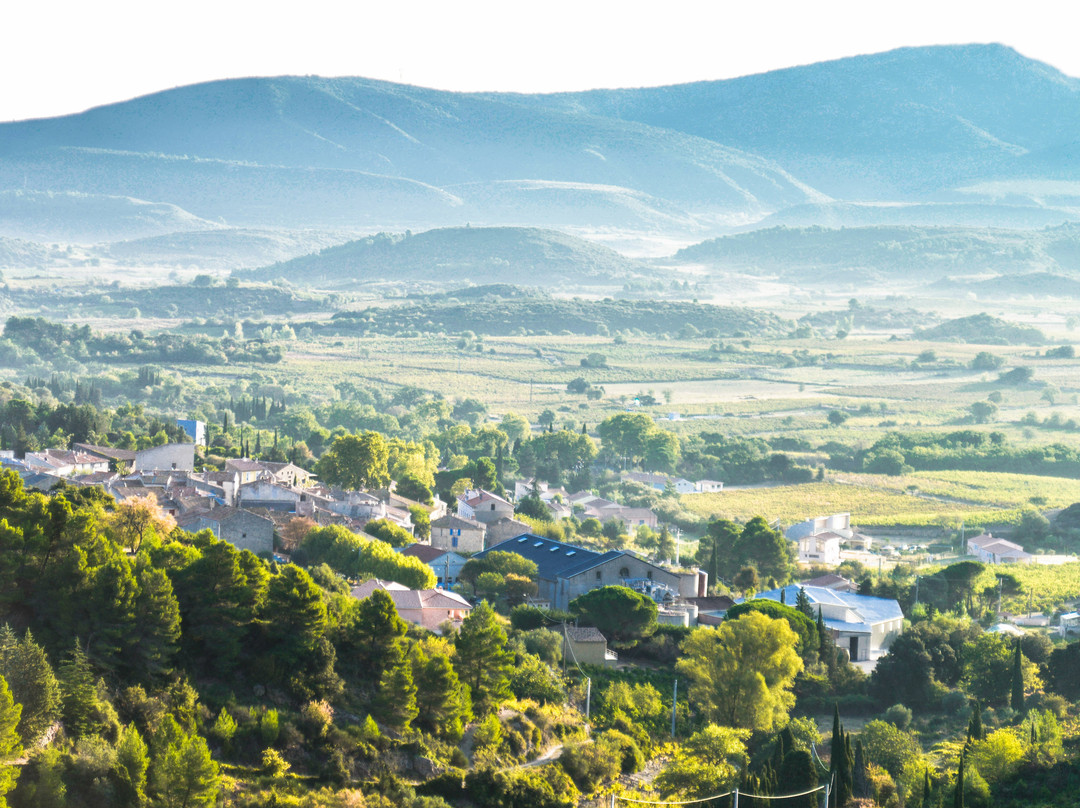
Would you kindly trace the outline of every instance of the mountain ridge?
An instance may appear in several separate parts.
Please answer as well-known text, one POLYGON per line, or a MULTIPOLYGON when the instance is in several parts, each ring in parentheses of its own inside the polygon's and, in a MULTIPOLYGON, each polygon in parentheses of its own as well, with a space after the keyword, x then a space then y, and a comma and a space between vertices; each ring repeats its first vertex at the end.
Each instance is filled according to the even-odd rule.
MULTIPOLYGON (((465 225, 588 227, 712 236, 802 206, 804 216, 828 218, 830 202, 997 205, 991 188, 1007 182, 1080 181, 1080 81, 1000 44, 906 48, 728 79, 667 86, 548 94, 456 93, 370 79, 293 76, 218 80, 168 90, 66 116, 0 124, 0 188, 125 196, 174 205, 200 218, 236 226, 427 228, 465 225)), ((1071 198, 1051 207, 1047 223, 1079 216, 1071 198)), ((1030 212, 1017 207, 996 219, 1036 222, 1030 212)))

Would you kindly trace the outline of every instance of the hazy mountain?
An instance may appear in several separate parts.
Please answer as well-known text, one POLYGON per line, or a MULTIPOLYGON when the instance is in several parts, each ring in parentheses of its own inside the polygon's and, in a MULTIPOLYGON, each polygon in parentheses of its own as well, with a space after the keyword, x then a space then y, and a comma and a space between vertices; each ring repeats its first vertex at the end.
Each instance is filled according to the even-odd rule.
POLYGON ((684 132, 774 159, 793 173, 832 196, 853 198, 930 198, 977 179, 1032 176, 1080 178, 1080 155, 1075 148, 1080 130, 1080 82, 1000 44, 908 48, 775 71, 735 79, 647 89, 607 90, 532 98, 531 102, 684 132))
MULTIPOLYGON (((767 160, 709 140, 636 123, 522 105, 506 98, 445 92, 359 79, 287 77, 222 81, 184 87, 66 117, 0 125, 0 184, 135 196, 171 201, 208 218, 224 217, 229 223, 324 224, 506 221, 506 201, 521 197, 524 216, 537 198, 535 185, 502 186, 490 205, 474 193, 472 206, 465 209, 456 194, 438 190, 454 185, 533 181, 615 189, 635 206, 652 197, 675 209, 675 215, 754 217, 820 196, 767 160)), ((547 222, 588 224, 589 209, 580 209, 578 195, 567 200, 542 199, 547 222)))
MULTIPOLYGON (((764 220, 770 224, 1042 226, 1080 217, 1080 82, 998 44, 903 49, 733 79, 654 88, 543 95, 445 92, 357 78, 279 77, 219 81, 183 87, 59 118, 0 124, 0 188, 147 200, 181 209, 170 214, 243 227, 416 229, 467 224, 617 229, 701 236, 764 220)), ((42 217, 37 239, 67 237, 60 220, 42 217)), ((73 235, 109 240, 163 234, 164 230, 108 236, 75 227, 73 235)), ((0 221, 0 235, 26 236, 16 219, 0 221)), ((102 212, 86 220, 106 227, 112 217, 102 212)), ((206 222, 194 221, 172 230, 206 229, 206 222)))
POLYGON ((560 232, 527 228, 448 228, 416 234, 382 234, 331 247, 316 253, 241 274, 245 279, 266 280, 282 278, 297 284, 308 284, 321 288, 346 288, 363 282, 382 281, 495 284, 550 285, 613 285, 629 277, 648 273, 651 268, 602 246, 560 232))
POLYGON ((21 239, 0 237, 0 268, 30 268, 42 266, 57 257, 58 252, 46 245, 21 239))
POLYGON ((354 239, 356 235, 337 231, 293 230, 258 230, 221 228, 213 230, 195 231, 136 239, 104 245, 99 251, 100 255, 123 265, 155 266, 194 265, 204 269, 231 269, 257 267, 286 260, 354 239))
POLYGON ((736 230, 760 229, 779 226, 798 227, 817 226, 833 228, 879 226, 907 226, 934 227, 953 226, 1018 229, 1023 228, 1042 228, 1080 219, 1080 209, 1060 208, 1033 203, 1028 204, 958 203, 885 203, 877 204, 842 202, 809 203, 790 207, 736 230))
POLYGON ((86 243, 142 237, 172 232, 215 227, 214 223, 202 219, 173 204, 148 202, 128 196, 105 195, 68 191, 50 191, 0 190, 0 235, 39 241, 58 241, 86 243))
POLYGON ((962 292, 971 294, 980 299, 993 300, 1006 300, 1022 298, 1067 298, 1080 299, 1080 280, 1048 272, 1038 272, 1012 275, 1002 275, 983 280, 971 280, 947 278, 932 284, 930 288, 938 292, 962 292))
POLYGON ((1036 231, 946 227, 866 227, 837 229, 780 227, 721 237, 682 249, 675 255, 675 261, 760 274, 780 274, 819 284, 829 278, 829 270, 862 270, 882 279, 907 280, 918 278, 936 280, 951 274, 1022 273, 1049 270, 1072 273, 1080 268, 1080 225, 1068 224, 1036 231))

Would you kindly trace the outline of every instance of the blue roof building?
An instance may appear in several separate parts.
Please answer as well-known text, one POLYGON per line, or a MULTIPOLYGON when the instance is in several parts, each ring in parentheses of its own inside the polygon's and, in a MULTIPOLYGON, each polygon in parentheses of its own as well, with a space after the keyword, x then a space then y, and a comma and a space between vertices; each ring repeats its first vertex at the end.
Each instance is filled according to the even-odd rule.
POLYGON ((801 587, 806 593, 816 614, 820 609, 825 626, 829 629, 838 647, 848 651, 852 661, 875 660, 887 651, 893 640, 902 633, 904 616, 897 601, 893 600, 837 591, 830 588, 793 585, 760 593, 755 597, 784 602, 791 607, 795 605, 801 587))
MULTIPOLYGON (((551 603, 553 608, 566 610, 573 599, 593 589, 611 585, 624 585, 646 593, 659 602, 663 602, 669 594, 672 599, 678 597, 683 577, 626 551, 612 550, 603 553, 531 534, 525 534, 503 542, 474 556, 480 558, 493 551, 514 552, 537 564, 538 597, 551 603)), ((689 594, 696 594, 697 579, 695 575, 687 585, 696 589, 689 594)))

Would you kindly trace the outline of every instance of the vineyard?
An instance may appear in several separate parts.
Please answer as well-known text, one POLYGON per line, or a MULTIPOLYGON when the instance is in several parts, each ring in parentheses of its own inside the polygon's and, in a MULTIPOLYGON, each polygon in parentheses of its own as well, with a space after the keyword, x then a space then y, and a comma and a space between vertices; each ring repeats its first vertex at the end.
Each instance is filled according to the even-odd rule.
POLYGON ((975 582, 975 591, 980 592, 997 587, 997 574, 1004 572, 1016 578, 1021 584, 1021 594, 1011 597, 1002 597, 1002 610, 1012 614, 1035 612, 1048 612, 1074 602, 1080 592, 1080 562, 1060 565, 1030 565, 986 566, 975 582))
POLYGON ((1061 508, 1080 501, 1080 481, 1065 478, 1005 473, 969 471, 927 471, 901 476, 854 474, 835 474, 836 481, 892 491, 942 499, 960 503, 1008 509, 1030 507, 1038 509, 1061 508))
POLYGON ((969 525, 991 525, 1014 524, 1020 519, 1021 509, 992 507, 986 505, 950 502, 918 496, 905 491, 863 484, 835 481, 730 490, 717 493, 684 495, 681 502, 686 509, 706 519, 723 518, 744 521, 756 515, 764 516, 769 521, 779 520, 785 526, 816 516, 845 512, 851 513, 853 524, 860 525, 927 527, 931 526, 952 527, 964 522, 969 525))

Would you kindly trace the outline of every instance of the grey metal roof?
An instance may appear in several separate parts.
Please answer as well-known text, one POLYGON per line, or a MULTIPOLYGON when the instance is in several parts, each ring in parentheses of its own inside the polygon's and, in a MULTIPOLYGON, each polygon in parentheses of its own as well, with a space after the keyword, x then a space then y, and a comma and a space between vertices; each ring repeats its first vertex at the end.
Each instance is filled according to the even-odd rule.
MULTIPOLYGON (((903 618, 903 613, 897 601, 895 600, 842 592, 822 587, 806 586, 803 588, 812 604, 820 603, 844 606, 855 611, 868 623, 879 623, 903 618)), ((783 588, 786 604, 794 607, 800 588, 796 583, 783 588)), ((775 589, 770 591, 760 593, 755 597, 779 601, 781 589, 775 589)))

